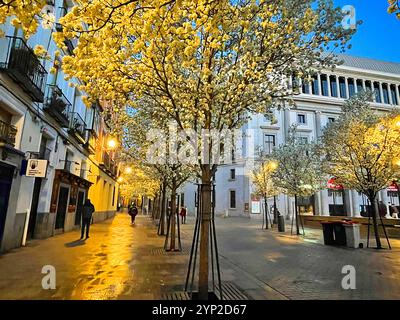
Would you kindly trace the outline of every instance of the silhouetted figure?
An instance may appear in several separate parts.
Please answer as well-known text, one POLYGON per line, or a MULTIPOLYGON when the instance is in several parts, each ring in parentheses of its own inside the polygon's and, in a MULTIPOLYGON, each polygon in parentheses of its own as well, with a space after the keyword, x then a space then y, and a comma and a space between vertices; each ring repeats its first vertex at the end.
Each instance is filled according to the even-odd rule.
POLYGON ((131 224, 135 224, 135 220, 137 213, 138 215, 138 210, 136 206, 136 204, 132 203, 130 207, 129 208, 128 212, 131 218, 131 224))
POLYGON ((90 199, 87 199, 82 209, 82 222, 81 235, 81 239, 83 239, 85 232, 85 228, 86 230, 86 238, 84 239, 88 239, 89 237, 89 232, 90 226, 92 219, 93 212, 95 211, 95 207, 94 206, 91 202, 90 199))
POLYGON ((180 213, 182 224, 186 224, 186 219, 187 211, 186 207, 182 207, 180 213))

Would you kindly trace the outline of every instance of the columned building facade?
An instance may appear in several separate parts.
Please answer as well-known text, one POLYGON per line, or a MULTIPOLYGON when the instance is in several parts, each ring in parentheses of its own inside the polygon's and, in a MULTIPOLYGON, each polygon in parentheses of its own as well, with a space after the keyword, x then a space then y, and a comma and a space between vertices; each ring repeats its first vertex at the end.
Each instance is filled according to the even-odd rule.
MULTIPOLYGON (((257 155, 260 149, 265 154, 271 153, 274 147, 284 143, 290 126, 297 123, 297 134, 303 139, 310 141, 318 139, 321 135, 324 128, 339 117, 345 100, 361 91, 368 90, 373 91, 373 99, 370 103, 371 107, 381 112, 387 112, 396 106, 400 108, 400 64, 380 61, 346 55, 339 55, 343 63, 332 72, 322 72, 314 77, 311 82, 291 79, 290 81, 300 81, 300 94, 295 96, 296 107, 291 109, 275 110, 267 114, 261 114, 253 115, 249 121, 242 127, 242 137, 236 149, 236 158, 232 163, 219 165, 216 175, 216 214, 232 216, 246 216, 254 218, 262 218, 261 207, 262 200, 255 196, 252 181, 252 173, 255 163, 260 160, 257 155)), ((364 215, 369 204, 365 196, 353 190, 341 190, 329 189, 329 181, 327 181, 327 188, 318 192, 312 197, 299 199, 299 209, 302 214, 329 216, 343 216, 360 217, 364 215)), ((294 214, 294 198, 285 195, 281 195, 276 198, 278 210, 289 219, 294 214)), ((389 185, 387 190, 382 190, 379 194, 379 200, 383 201, 386 205, 390 203, 399 207, 400 194, 396 188, 389 185)), ((194 184, 188 183, 183 189, 189 213, 195 213, 194 203, 196 188, 194 184)), ((272 208, 273 198, 267 200, 272 208)))

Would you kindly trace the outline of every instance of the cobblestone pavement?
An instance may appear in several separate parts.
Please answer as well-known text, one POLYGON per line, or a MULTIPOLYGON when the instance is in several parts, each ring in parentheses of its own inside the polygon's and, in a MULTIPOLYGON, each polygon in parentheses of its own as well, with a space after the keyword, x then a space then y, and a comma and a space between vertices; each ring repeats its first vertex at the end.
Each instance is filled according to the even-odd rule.
MULTIPOLYGON (((66 233, 44 240, 34 240, 25 247, 0 256, 0 299, 159 299, 163 293, 183 290, 194 222, 194 218, 188 218, 188 223, 182 226, 183 253, 167 253, 163 251, 164 238, 156 235, 156 229, 149 217, 138 216, 136 225, 130 226, 128 214, 118 214, 113 220, 93 225, 91 229, 91 238, 84 242, 76 240, 80 236, 78 231, 66 233), (43 265, 52 265, 56 268, 57 284, 56 290, 43 290, 41 284, 43 276, 41 272, 43 265)), ((400 242, 393 241, 394 250, 352 249, 322 246, 320 232, 315 230, 306 230, 306 237, 289 236, 288 232, 281 234, 274 230, 261 230, 261 223, 245 218, 217 218, 216 222, 223 282, 232 283, 251 298, 258 299, 400 299, 400 242), (357 289, 346 291, 341 288, 342 268, 346 264, 354 265, 357 271, 357 289)))
MULTIPOLYGON (((393 250, 359 249, 326 246, 322 244, 322 231, 313 229, 306 229, 306 237, 291 236, 290 231, 283 234, 279 233, 275 230, 261 230, 261 222, 243 218, 222 218, 216 220, 221 257, 253 277, 284 297, 290 299, 400 299, 400 241, 391 239, 393 250), (341 283, 344 274, 341 273, 343 265, 353 265, 356 270, 356 290, 342 290, 341 283)), ((264 294, 254 298, 265 298, 264 294)), ((385 246, 387 242, 382 242, 385 246)), ((259 289, 256 293, 260 293, 259 289)))

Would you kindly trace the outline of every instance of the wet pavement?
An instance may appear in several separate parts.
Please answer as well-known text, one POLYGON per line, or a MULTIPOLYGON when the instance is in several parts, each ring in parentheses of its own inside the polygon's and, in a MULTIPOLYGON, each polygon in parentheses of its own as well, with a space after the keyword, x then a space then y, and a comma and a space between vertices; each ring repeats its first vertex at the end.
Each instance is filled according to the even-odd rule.
POLYGON ((85 241, 79 241, 80 233, 76 231, 63 234, 44 240, 35 240, 30 242, 27 247, 15 250, 0 257, 0 299, 158 299, 163 292, 166 282, 171 286, 182 283, 185 276, 187 255, 173 254, 165 255, 158 249, 163 247, 164 238, 156 236, 156 231, 149 218, 139 216, 135 225, 130 225, 130 217, 126 214, 117 214, 115 218, 102 223, 91 225, 91 237, 85 241), (53 265, 56 270, 56 290, 42 290, 42 279, 45 275, 40 272, 45 265, 53 265))
MULTIPOLYGON (((80 237, 79 231, 74 231, 43 240, 30 241, 28 246, 0 256, 0 299, 160 299, 164 293, 182 291, 184 286, 194 223, 194 217, 188 217, 188 223, 182 226, 182 242, 184 251, 180 253, 167 253, 163 251, 164 237, 157 236, 157 230, 149 216, 138 216, 136 225, 130 225, 130 217, 125 213, 118 213, 115 218, 92 226, 90 239, 83 241, 76 240, 80 237), (44 265, 53 265, 56 270, 56 290, 44 290, 41 283, 44 276, 41 272, 44 265)), ((400 241, 392 241, 393 250, 354 249, 323 246, 321 231, 306 228, 306 237, 291 236, 289 231, 283 234, 274 230, 261 230, 261 222, 243 218, 216 218, 216 225, 223 284, 232 284, 252 299, 400 299, 400 241), (344 276, 341 272, 344 265, 353 265, 356 270, 356 290, 343 290, 340 282, 344 276)))

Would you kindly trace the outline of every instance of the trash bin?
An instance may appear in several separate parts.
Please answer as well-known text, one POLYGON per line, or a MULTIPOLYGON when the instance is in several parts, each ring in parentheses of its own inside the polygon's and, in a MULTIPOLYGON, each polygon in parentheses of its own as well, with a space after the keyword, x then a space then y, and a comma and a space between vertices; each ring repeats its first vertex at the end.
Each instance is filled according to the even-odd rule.
POLYGON ((336 221, 331 224, 333 224, 334 236, 334 244, 340 246, 346 246, 346 234, 343 221, 336 221))
POLYGON ((347 222, 343 224, 345 230, 346 238, 346 243, 347 247, 354 248, 359 248, 360 240, 360 226, 358 223, 354 222, 347 222))
POLYGON ((284 217, 283 215, 279 215, 278 218, 278 231, 281 232, 285 232, 285 224, 284 217))
POLYGON ((323 221, 325 222, 321 222, 323 230, 324 244, 327 245, 334 245, 335 243, 334 238, 334 234, 333 223, 329 221, 323 221))

